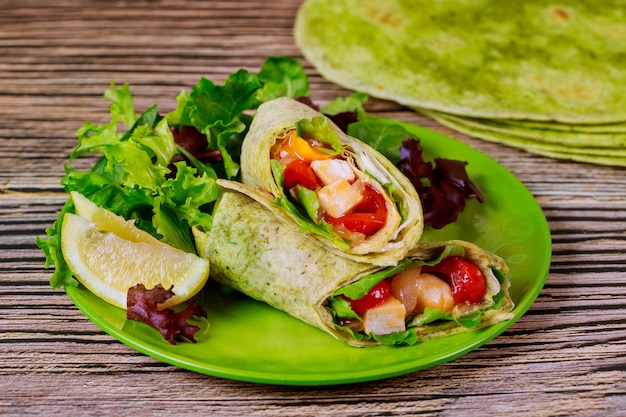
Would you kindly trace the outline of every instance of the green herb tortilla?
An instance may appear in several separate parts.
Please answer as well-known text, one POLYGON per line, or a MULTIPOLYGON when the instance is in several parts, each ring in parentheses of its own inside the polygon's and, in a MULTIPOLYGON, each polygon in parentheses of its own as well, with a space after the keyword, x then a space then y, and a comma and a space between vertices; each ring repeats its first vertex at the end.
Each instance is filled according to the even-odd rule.
POLYGON ((462 250, 466 257, 476 263, 488 277, 488 293, 483 304, 465 316, 447 317, 437 310, 416 318, 411 329, 403 334, 374 338, 355 335, 335 324, 328 300, 344 288, 357 287, 348 291, 368 291, 361 283, 365 281, 370 286, 384 278, 384 270, 398 271, 397 267, 385 267, 354 261, 332 252, 308 239, 277 215, 276 207, 264 198, 257 199, 262 193, 240 183, 219 180, 224 192, 215 208, 211 231, 206 233, 196 228, 194 232, 199 254, 211 261, 211 279, 268 304, 328 333, 334 337, 351 345, 360 347, 384 344, 413 343, 424 340, 441 337, 490 325, 511 318, 513 303, 508 294, 508 269, 503 260, 467 242, 455 241, 415 245, 408 258, 412 263, 417 259, 428 261, 439 257, 451 247, 455 251, 462 250), (501 277, 499 282, 494 271, 501 277))
POLYGON ((504 2, 495 0, 451 1, 380 0, 375 2, 358 0, 307 0, 298 11, 294 32, 297 43, 304 55, 324 77, 345 87, 413 107, 420 107, 466 116, 580 123, 626 122, 626 97, 622 91, 626 81, 626 16, 623 2, 615 0, 588 2, 566 0, 556 3, 531 0, 520 2, 504 2))
POLYGON ((435 119, 444 119, 450 121, 448 122, 465 126, 469 129, 473 128, 531 140, 538 142, 558 145, 563 149, 564 145, 573 149, 578 148, 582 149, 587 148, 601 148, 607 153, 612 153, 616 150, 626 151, 626 133, 598 132, 569 132, 556 130, 536 128, 528 128, 518 125, 495 123, 489 120, 469 118, 458 116, 423 109, 423 113, 435 119))
POLYGON ((589 134, 577 138, 572 134, 566 134, 562 135, 547 131, 539 132, 533 137, 513 129, 499 129, 486 125, 482 126, 478 123, 466 122, 461 118, 430 112, 425 112, 440 123, 462 133, 491 142, 499 143, 518 148, 544 156, 581 162, 612 166, 626 166, 626 146, 617 143, 614 148, 601 146, 601 142, 594 141, 589 134), (563 146, 563 143, 571 143, 577 140, 584 140, 588 145, 575 145, 563 146), (557 136, 563 136, 560 140, 557 136))
POLYGON ((510 3, 492 0, 464 1, 433 1, 382 0, 375 2, 356 0, 306 0, 299 10, 294 29, 295 38, 303 54, 325 78, 345 87, 405 105, 433 118, 443 124, 468 135, 550 157, 613 166, 626 166, 626 96, 621 92, 626 80, 626 18, 623 1, 584 2, 569 0, 553 3, 531 0, 510 3))
POLYGON ((546 122, 523 120, 474 118, 466 116, 462 116, 454 115, 467 121, 479 123, 490 126, 509 129, 534 132, 535 131, 545 131, 568 132, 578 134, 586 133, 591 134, 619 134, 626 135, 626 123, 587 124, 558 123, 552 122, 546 122))

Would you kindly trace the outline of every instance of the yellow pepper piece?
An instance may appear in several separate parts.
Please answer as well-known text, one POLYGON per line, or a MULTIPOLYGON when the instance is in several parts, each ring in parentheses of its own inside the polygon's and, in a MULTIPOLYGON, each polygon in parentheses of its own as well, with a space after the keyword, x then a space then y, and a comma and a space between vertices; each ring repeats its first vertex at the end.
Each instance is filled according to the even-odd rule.
POLYGON ((289 137, 286 144, 286 148, 290 149, 298 158, 303 160, 307 162, 310 162, 315 160, 330 159, 336 156, 319 150, 314 147, 306 140, 296 135, 295 130, 289 133, 289 137))

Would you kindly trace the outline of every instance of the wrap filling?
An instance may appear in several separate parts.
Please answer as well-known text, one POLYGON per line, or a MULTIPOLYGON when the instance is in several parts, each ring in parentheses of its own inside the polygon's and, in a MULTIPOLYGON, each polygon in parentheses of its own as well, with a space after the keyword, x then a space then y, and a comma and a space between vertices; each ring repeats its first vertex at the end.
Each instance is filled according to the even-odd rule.
POLYGON ((395 267, 387 268, 365 276, 359 280, 337 290, 327 299, 325 306, 331 314, 336 327, 350 334, 357 340, 376 340, 384 344, 413 344, 426 328, 444 328, 457 325, 472 329, 483 323, 485 310, 499 310, 508 297, 505 273, 494 267, 482 268, 467 256, 464 246, 452 244, 444 247, 440 255, 428 261, 407 257, 395 267))
POLYGON ((313 222, 316 233, 323 235, 331 235, 336 243, 353 246, 363 242, 379 233, 386 233, 390 230, 396 229, 403 220, 399 205, 394 201, 392 184, 383 184, 357 167, 353 153, 346 147, 342 147, 338 137, 330 127, 327 118, 320 116, 309 120, 305 119, 297 123, 295 129, 289 129, 282 132, 276 137, 270 153, 272 172, 282 194, 278 201, 294 214, 313 222))

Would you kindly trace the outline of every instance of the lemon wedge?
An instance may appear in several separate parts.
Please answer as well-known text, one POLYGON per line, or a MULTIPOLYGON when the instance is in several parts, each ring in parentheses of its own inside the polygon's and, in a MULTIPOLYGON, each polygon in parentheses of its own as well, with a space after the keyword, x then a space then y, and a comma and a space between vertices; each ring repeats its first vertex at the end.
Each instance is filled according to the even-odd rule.
POLYGON ((74 204, 76 214, 90 221, 97 223, 101 230, 105 230, 115 234, 124 239, 135 242, 142 242, 165 247, 171 247, 160 241, 148 233, 136 227, 133 220, 126 220, 110 211, 100 207, 78 192, 73 191, 69 192, 74 204))
POLYGON ((174 295, 159 306, 163 308, 171 307, 189 299, 199 292, 208 280, 209 272, 209 262, 205 259, 178 249, 164 243, 136 227, 132 221, 128 221, 103 208, 99 207, 79 193, 72 192, 71 197, 74 202, 77 214, 66 213, 63 220, 61 235, 62 252, 65 260, 79 282, 100 298, 118 307, 126 309, 127 292, 130 287, 142 283, 148 290, 160 284, 166 289, 172 288, 174 295))

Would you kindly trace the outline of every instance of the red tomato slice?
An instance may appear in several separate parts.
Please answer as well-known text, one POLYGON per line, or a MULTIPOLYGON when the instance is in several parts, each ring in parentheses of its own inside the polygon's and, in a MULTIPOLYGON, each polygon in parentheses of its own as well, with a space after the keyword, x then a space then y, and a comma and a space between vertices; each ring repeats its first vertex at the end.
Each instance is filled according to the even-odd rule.
POLYGON ((445 258, 439 263, 433 266, 424 266, 421 271, 431 273, 442 275, 449 281, 452 288, 453 296, 456 305, 467 302, 471 304, 479 303, 483 298, 486 292, 486 280, 480 268, 471 262, 459 256, 450 256, 445 258))
MULTIPOLYGON (((369 185, 365 187, 363 194, 363 199, 355 208, 355 212, 373 213, 384 209, 384 217, 386 218, 387 211, 386 206, 386 202, 383 195, 377 190, 369 185)), ((382 212, 380 215, 383 216, 382 212)))
POLYGON ((346 297, 346 300, 350 301, 352 310, 362 318, 365 312, 370 309, 379 306, 388 300, 392 294, 390 282, 383 280, 372 288, 365 296, 357 300, 352 300, 346 297))
POLYGON ((313 189, 320 185, 318 180, 314 172, 309 163, 302 160, 295 160, 286 165, 283 175, 284 179, 283 185, 287 190, 295 186, 299 183, 306 188, 313 189))
POLYGON ((385 219, 380 219, 373 213, 350 213, 337 218, 328 217, 325 219, 329 224, 336 225, 342 225, 350 231, 355 232, 362 233, 368 236, 374 234, 383 227, 385 223, 385 219))

